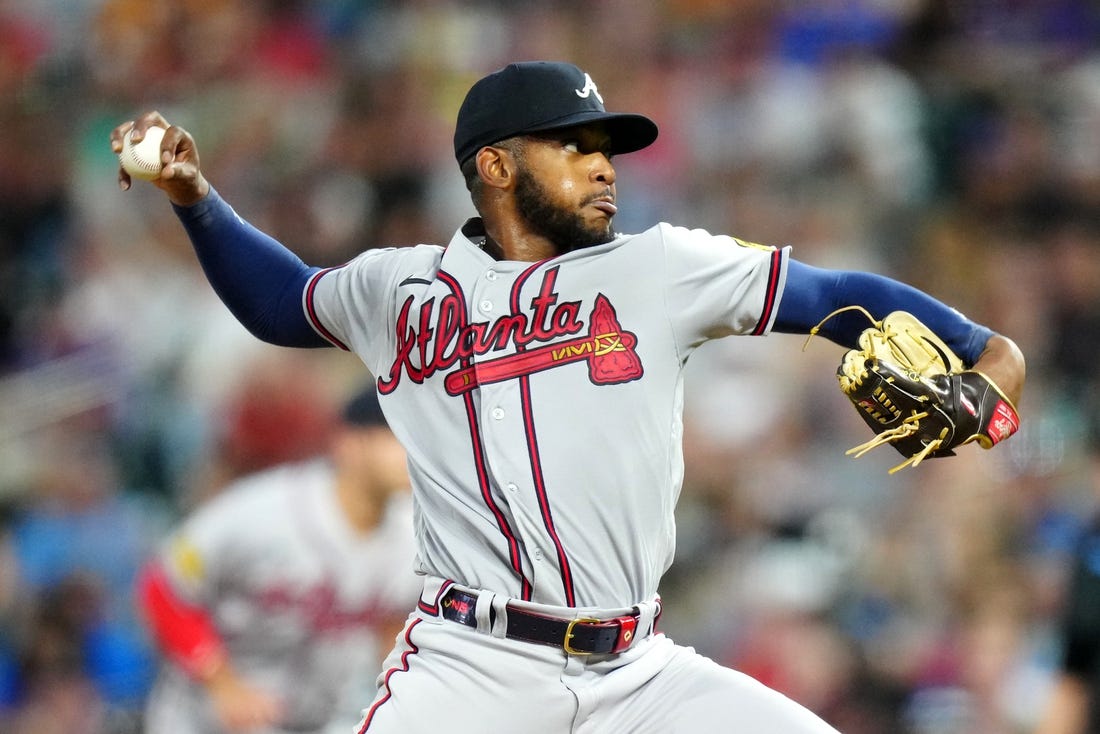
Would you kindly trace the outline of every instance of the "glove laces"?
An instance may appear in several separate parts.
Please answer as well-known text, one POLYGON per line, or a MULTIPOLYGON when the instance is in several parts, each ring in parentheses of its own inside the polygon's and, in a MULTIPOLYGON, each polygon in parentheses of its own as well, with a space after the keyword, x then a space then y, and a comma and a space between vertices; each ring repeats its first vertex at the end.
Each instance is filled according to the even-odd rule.
POLYGON ((826 315, 818 324, 811 328, 801 350, 805 351, 811 339, 818 334, 822 326, 831 319, 840 313, 851 310, 857 310, 862 312, 874 326, 881 326, 881 322, 876 320, 870 312, 865 308, 857 304, 837 308, 826 315))
MULTIPOLYGON (((904 419, 900 425, 877 434, 869 440, 846 451, 845 454, 858 458, 873 449, 900 439, 909 437, 919 429, 919 421, 929 416, 928 412, 915 413, 904 419)), ((888 471, 891 475, 908 466, 916 467, 928 456, 942 446, 943 439, 947 432, 946 427, 938 437, 930 441, 919 451, 888 471)))

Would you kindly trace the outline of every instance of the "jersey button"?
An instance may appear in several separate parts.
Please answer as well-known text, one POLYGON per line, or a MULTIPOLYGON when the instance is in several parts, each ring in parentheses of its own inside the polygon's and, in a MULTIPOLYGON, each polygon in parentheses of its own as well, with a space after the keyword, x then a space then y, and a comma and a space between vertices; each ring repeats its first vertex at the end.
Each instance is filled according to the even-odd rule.
POLYGON ((487 271, 485 276, 487 280, 491 281, 495 281, 498 277, 497 273, 493 270, 487 271))
POLYGON ((492 417, 496 420, 501 420, 505 417, 505 412, 503 408, 497 407, 491 411, 492 417))
POLYGON ((484 300, 479 303, 479 308, 482 312, 487 314, 492 312, 493 306, 492 302, 488 300, 484 300))
POLYGON ((514 493, 518 490, 518 486, 514 483, 507 483, 507 488, 510 492, 514 493))
POLYGON ((541 549, 535 549, 533 556, 536 561, 541 561, 543 557, 543 553, 542 553, 541 549))

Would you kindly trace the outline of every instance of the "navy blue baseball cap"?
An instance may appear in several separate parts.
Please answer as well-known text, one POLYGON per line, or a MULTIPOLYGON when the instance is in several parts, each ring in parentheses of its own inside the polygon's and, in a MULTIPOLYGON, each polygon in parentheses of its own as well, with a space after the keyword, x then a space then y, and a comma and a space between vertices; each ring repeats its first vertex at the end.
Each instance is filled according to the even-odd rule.
POLYGON ((561 62, 530 61, 510 64, 477 81, 467 94, 459 110, 454 137, 455 156, 460 166, 484 147, 518 135, 547 131, 594 122, 603 122, 611 140, 611 153, 616 154, 633 152, 649 146, 658 136, 657 124, 641 114, 607 112, 600 94, 590 76, 575 65, 561 62))
POLYGON ((361 427, 381 426, 388 427, 388 423, 382 411, 377 393, 374 384, 370 382, 346 401, 341 414, 341 419, 346 425, 361 427))

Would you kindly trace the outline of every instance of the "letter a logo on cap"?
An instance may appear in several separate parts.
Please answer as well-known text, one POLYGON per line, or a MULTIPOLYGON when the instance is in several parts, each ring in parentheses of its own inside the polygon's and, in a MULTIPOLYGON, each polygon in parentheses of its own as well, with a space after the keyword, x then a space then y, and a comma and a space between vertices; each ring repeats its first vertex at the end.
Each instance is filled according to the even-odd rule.
POLYGON ((594 94, 597 99, 602 105, 604 101, 598 90, 596 85, 588 73, 585 73, 585 84, 583 88, 574 90, 579 98, 588 98, 590 94, 594 94))

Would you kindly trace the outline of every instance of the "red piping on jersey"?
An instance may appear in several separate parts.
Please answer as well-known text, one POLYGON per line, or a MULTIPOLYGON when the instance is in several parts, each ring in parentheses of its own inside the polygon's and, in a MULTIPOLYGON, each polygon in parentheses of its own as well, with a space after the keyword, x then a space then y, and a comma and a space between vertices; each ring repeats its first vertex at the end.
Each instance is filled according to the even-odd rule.
MULTIPOLYGON (((563 589, 567 606, 575 606, 575 593, 570 563, 556 530, 546 489, 534 423, 533 408, 530 390, 530 375, 524 375, 519 378, 519 383, 522 411, 534 485, 545 528, 554 545, 561 573, 563 589)), ((520 314, 520 293, 523 285, 531 275, 543 262, 537 262, 522 273, 517 279, 513 287, 511 298, 511 310, 513 315, 520 314)), ((555 266, 545 272, 544 290, 552 292, 559 268, 555 266)), ((525 346, 517 345, 517 352, 525 351, 525 346)), ((525 596, 524 600, 529 600, 530 596, 525 596)))
MULTIPOLYGON (((508 545, 511 566, 521 581, 521 594, 523 599, 530 599, 531 584, 523 572, 519 543, 506 518, 493 497, 486 467, 486 459, 478 425, 476 408, 471 391, 464 395, 464 400, 479 486, 484 502, 493 514, 498 526, 508 545)), ((448 285, 461 303, 466 303, 460 284, 449 274, 441 270, 438 274, 439 279, 448 285)), ((464 310, 460 316, 462 329, 469 320, 464 310)), ((473 360, 465 357, 462 361, 463 366, 469 366, 473 360)))
POLYGON ((771 321, 771 317, 776 305, 782 261, 782 251, 777 249, 772 252, 769 276, 761 317, 751 335, 762 335, 771 321))
POLYGON ((314 295, 317 284, 323 275, 345 266, 341 265, 324 269, 316 273, 307 284, 305 297, 307 318, 317 333, 335 346, 345 351, 351 351, 350 348, 329 331, 321 322, 316 310, 314 302, 314 295))
POLYGON ((364 734, 369 729, 372 719, 378 708, 392 696, 390 688, 390 679, 396 672, 409 672, 409 658, 419 652, 419 648, 411 640, 412 629, 424 620, 416 619, 409 624, 405 631, 404 638, 407 648, 401 655, 400 665, 390 668, 384 676, 383 686, 386 691, 384 695, 372 705, 366 713, 361 726, 357 729, 356 734, 364 734))

